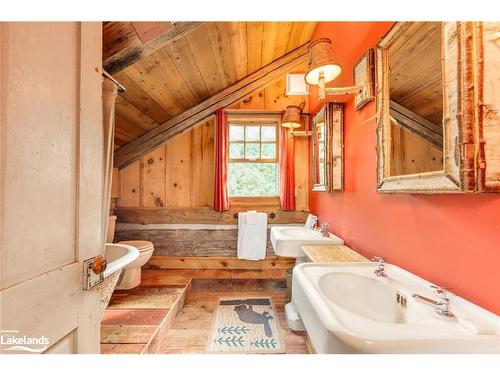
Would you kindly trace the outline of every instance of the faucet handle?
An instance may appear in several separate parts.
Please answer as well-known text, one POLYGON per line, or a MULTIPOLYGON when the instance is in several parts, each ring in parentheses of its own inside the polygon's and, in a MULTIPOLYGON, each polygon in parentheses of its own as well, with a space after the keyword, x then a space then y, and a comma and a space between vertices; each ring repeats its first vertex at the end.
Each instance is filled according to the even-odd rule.
POLYGON ((430 288, 434 289, 434 291, 436 294, 446 296, 447 293, 449 293, 453 294, 450 290, 449 288, 445 288, 440 286, 434 285, 430 285, 430 288))
POLYGON ((371 261, 376 262, 380 262, 378 263, 384 264, 386 261, 387 260, 379 256, 375 256, 373 257, 372 257, 371 261))
POLYGON ((430 288, 434 289, 434 292, 440 294, 446 292, 446 290, 445 289, 440 287, 441 286, 434 285, 430 285, 430 288))
POLYGON ((446 289, 442 287, 434 285, 429 286, 434 289, 434 292, 438 295, 438 299, 437 303, 440 307, 435 310, 439 315, 444 316, 448 318, 454 318, 455 316, 450 310, 450 305, 451 301, 450 297, 448 293, 453 294, 446 289))
POLYGON ((319 218, 318 220, 318 216, 314 215, 312 218, 312 228, 317 228, 318 222, 319 218))

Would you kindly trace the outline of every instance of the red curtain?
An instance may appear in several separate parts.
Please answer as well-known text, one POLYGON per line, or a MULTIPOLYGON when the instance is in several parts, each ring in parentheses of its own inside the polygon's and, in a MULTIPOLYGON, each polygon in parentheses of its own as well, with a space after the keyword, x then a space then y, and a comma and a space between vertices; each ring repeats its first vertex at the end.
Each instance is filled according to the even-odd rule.
POLYGON ((229 203, 227 183, 227 176, 228 160, 227 149, 228 135, 227 116, 224 109, 218 109, 216 113, 215 149, 215 177, 214 200, 214 205, 213 207, 215 211, 224 211, 229 210, 229 203))
POLYGON ((289 129, 281 126, 280 143, 280 159, 279 163, 280 169, 280 182, 279 186, 280 190, 280 201, 282 210, 286 211, 295 210, 296 204, 295 200, 294 163, 294 138, 291 134, 289 129))

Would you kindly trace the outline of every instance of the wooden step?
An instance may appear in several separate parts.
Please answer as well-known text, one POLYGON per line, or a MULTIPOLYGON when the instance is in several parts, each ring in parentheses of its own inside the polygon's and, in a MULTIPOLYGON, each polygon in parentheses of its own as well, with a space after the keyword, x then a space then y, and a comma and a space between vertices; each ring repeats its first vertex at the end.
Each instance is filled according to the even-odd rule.
POLYGON ((192 280, 219 280, 223 279, 238 280, 285 280, 285 269, 242 270, 220 269, 205 269, 191 270, 169 269, 143 269, 141 285, 143 287, 172 286, 185 285, 192 280))
POLYGON ((266 259, 257 261, 243 260, 232 257, 187 257, 153 256, 146 265, 145 268, 189 269, 228 269, 251 270, 274 269, 284 269, 293 267, 295 264, 295 258, 279 257, 267 257, 266 259))
POLYGON ((101 354, 131 354, 156 353, 160 343, 164 338, 166 332, 182 307, 191 290, 191 278, 185 285, 173 287, 167 286, 146 287, 142 285, 134 289, 125 291, 119 290, 114 293, 107 310, 105 311, 101 325, 101 354))

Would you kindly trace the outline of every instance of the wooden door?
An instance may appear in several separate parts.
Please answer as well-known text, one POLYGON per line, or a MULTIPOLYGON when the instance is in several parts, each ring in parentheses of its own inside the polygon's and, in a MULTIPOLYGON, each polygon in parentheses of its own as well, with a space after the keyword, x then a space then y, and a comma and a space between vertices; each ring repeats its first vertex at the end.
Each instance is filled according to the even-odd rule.
POLYGON ((0 291, 0 326, 3 343, 0 347, 2 353, 28 352, 24 348, 49 353, 99 353, 100 298, 98 290, 82 291, 82 261, 102 252, 101 222, 103 163, 102 155, 101 60, 101 23, 0 23, 0 112, 1 138, 0 169, 1 176, 0 195, 0 291), (31 344, 8 341, 23 336, 34 338, 31 344), (8 350, 17 346, 20 350, 8 350))

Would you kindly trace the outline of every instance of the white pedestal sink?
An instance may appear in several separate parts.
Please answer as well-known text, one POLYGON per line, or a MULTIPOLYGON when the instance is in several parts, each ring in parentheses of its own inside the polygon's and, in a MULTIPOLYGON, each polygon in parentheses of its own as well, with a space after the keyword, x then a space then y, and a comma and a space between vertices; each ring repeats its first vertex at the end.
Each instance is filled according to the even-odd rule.
POLYGON ((323 237, 319 231, 314 230, 303 227, 271 227, 271 240, 275 254, 279 256, 301 258, 306 256, 300 246, 308 245, 343 245, 344 241, 340 238, 330 233, 328 237, 323 237))
POLYGON ((436 313, 435 307, 417 301, 412 294, 418 294, 435 300, 430 283, 394 265, 386 265, 386 277, 375 276, 374 271, 377 267, 377 263, 303 263, 294 268, 293 279, 292 304, 299 314, 317 353, 500 353, 500 317, 479 307, 457 296, 451 295, 450 311, 455 315, 454 319, 443 317, 436 313))

